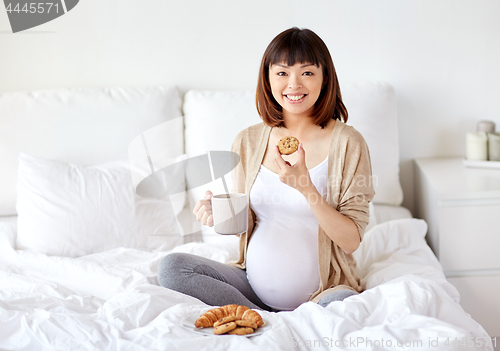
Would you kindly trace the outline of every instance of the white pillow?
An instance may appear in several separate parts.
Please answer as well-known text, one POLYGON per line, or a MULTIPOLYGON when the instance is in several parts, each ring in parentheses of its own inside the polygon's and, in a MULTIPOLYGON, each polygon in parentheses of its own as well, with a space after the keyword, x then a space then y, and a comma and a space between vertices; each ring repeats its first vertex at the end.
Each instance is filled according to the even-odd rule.
POLYGON ((0 176, 0 216, 15 215, 18 160, 20 152, 44 158, 84 165, 127 159, 127 148, 132 139, 143 132, 159 124, 173 120, 164 138, 169 140, 168 157, 173 158, 183 154, 183 122, 181 116, 181 97, 176 87, 144 87, 142 88, 90 88, 52 89, 0 94, 0 158, 2 162, 0 176))
MULTIPOLYGON (((17 249, 33 251, 50 255, 76 257, 119 247, 126 247, 161 250, 168 250, 182 243, 181 230, 178 225, 176 217, 184 206, 185 192, 170 196, 169 201, 139 197, 135 193, 128 161, 117 161, 87 166, 80 166, 63 162, 46 160, 20 153, 18 177, 18 199, 17 203, 18 219, 17 249)), ((181 157, 171 161, 175 162, 185 157, 181 157)))
POLYGON ((343 101, 349 113, 348 123, 361 133, 366 141, 370 151, 375 192, 373 203, 400 206, 403 200, 403 193, 399 178, 399 149, 397 103, 394 89, 388 83, 373 82, 342 87, 343 101))

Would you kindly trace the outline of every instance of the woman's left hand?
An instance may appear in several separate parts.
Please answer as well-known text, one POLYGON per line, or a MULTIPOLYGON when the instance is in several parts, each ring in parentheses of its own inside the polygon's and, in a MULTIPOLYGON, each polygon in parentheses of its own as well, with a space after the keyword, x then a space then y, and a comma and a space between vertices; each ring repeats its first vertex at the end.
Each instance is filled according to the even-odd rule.
POLYGON ((278 171, 280 181, 294 188, 303 194, 303 195, 314 186, 310 178, 309 172, 305 163, 305 152, 301 142, 297 151, 298 153, 298 161, 293 165, 283 159, 276 144, 275 149, 275 157, 274 162, 278 171))

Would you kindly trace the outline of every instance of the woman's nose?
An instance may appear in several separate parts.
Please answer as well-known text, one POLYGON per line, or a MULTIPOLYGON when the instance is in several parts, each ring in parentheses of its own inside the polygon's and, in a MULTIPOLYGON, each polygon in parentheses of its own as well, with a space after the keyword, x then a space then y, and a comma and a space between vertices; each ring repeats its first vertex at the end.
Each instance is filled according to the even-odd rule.
POLYGON ((296 75, 292 74, 289 77, 288 84, 288 88, 292 89, 296 89, 302 87, 302 85, 300 79, 301 78, 296 75))

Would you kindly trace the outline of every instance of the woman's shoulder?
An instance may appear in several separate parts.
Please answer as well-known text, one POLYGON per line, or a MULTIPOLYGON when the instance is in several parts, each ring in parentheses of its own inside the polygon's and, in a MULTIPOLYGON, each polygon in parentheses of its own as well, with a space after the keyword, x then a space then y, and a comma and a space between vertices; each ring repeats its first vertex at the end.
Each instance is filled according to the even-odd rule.
POLYGON ((235 139, 235 143, 250 142, 258 143, 261 139, 261 138, 264 134, 264 133, 270 129, 271 128, 264 123, 262 122, 257 124, 256 124, 246 128, 243 130, 239 132, 235 139))
POLYGON ((248 127, 243 130, 239 133, 239 135, 244 136, 253 135, 257 135, 261 133, 268 128, 271 128, 264 123, 265 122, 261 122, 254 125, 248 127))
POLYGON ((338 120, 337 119, 336 124, 334 131, 335 134, 335 129, 338 129, 338 138, 341 143, 353 143, 367 144, 364 138, 360 132, 352 126, 338 120))

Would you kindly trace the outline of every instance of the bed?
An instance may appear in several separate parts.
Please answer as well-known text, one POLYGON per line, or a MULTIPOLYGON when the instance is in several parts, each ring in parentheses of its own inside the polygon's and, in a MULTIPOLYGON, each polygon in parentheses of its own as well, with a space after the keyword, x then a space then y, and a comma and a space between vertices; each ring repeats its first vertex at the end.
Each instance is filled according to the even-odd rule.
POLYGON ((253 337, 204 335, 188 324, 192 316, 199 315, 211 307, 196 299, 159 286, 156 277, 159 261, 171 252, 191 253, 223 262, 234 260, 237 255, 237 238, 219 235, 195 222, 189 210, 207 188, 215 192, 224 192, 224 181, 231 187, 229 175, 212 174, 203 185, 193 180, 185 168, 174 189, 167 183, 165 193, 139 197, 136 191, 141 181, 158 170, 193 159, 203 160, 214 150, 228 150, 237 131, 258 122, 251 91, 192 91, 182 94, 174 87, 57 89, 0 94, 0 158, 3 162, 0 182, 0 350, 294 350, 345 349, 493 350, 490 337, 460 306, 458 292, 445 278, 442 268, 425 240, 428 225, 401 206, 403 196, 399 182, 396 99, 393 89, 386 83, 366 83, 345 88, 344 98, 352 123, 365 137, 370 148, 377 194, 371 206, 370 224, 359 249, 354 253, 365 290, 362 294, 322 307, 309 301, 290 312, 260 312, 267 324, 262 333, 253 337))

